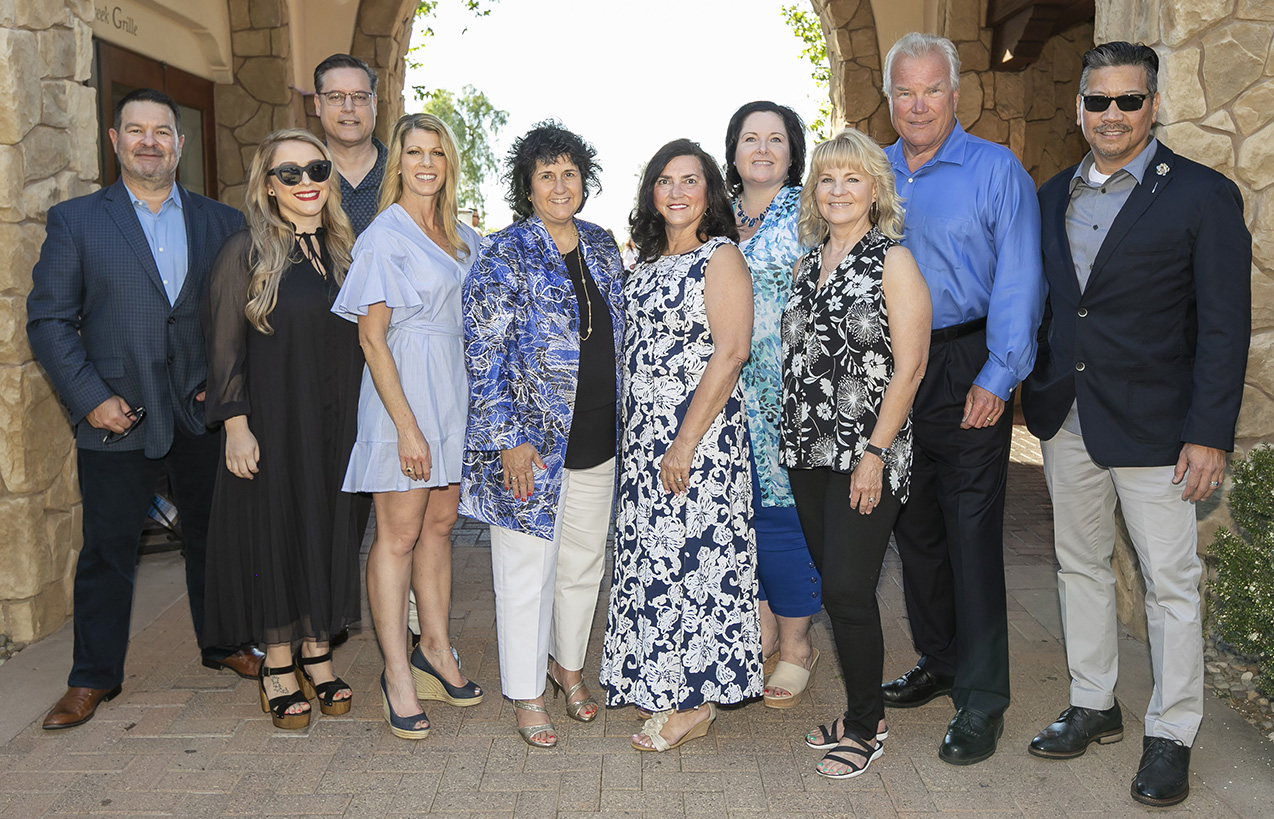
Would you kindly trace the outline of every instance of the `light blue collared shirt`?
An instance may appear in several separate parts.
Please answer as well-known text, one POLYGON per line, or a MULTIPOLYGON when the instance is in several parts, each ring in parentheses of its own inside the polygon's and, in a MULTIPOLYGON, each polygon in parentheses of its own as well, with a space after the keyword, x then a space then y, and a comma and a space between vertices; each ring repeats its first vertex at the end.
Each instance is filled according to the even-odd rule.
POLYGON ((1034 183, 1010 149, 965 133, 958 121, 934 157, 914 172, 909 170, 900 140, 885 149, 895 173, 897 188, 906 209, 903 244, 913 255, 930 289, 934 329, 944 328, 986 317, 989 359, 973 383, 1006 400, 1013 388, 1031 372, 1036 354, 1036 335, 1042 316, 1045 291, 1040 244, 1040 212, 1034 183))
POLYGON ((163 202, 158 214, 152 212, 146 203, 129 192, 139 221, 157 267, 170 303, 175 305, 187 275, 188 267, 188 244, 181 198, 175 183, 167 199, 163 202))

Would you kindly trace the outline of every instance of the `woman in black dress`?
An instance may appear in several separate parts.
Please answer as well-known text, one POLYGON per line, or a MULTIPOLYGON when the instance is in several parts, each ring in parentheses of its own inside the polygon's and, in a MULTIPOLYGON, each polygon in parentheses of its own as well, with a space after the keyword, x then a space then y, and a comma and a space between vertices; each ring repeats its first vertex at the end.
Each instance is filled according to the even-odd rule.
POLYGON ((310 721, 309 697, 316 697, 324 714, 347 713, 352 689, 333 674, 328 640, 359 619, 358 555, 367 500, 339 491, 356 433, 358 389, 364 362, 354 325, 329 312, 349 264, 354 231, 341 209, 328 149, 308 132, 292 129, 273 132, 261 142, 250 169, 245 207, 249 228, 228 238, 210 274, 204 317, 208 362, 207 419, 210 426, 221 425, 226 468, 218 473, 209 530, 207 565, 207 628, 217 644, 259 643, 267 647, 260 680, 262 706, 278 728, 304 728, 310 721))

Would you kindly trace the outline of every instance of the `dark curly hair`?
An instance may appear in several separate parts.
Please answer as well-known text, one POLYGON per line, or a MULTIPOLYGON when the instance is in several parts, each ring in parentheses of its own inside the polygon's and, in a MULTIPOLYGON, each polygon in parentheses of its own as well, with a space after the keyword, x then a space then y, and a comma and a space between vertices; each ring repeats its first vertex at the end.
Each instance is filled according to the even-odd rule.
POLYGON ((531 130, 514 141, 506 156, 503 179, 507 185, 506 202, 519 221, 529 218, 534 211, 530 200, 532 176, 540 164, 552 164, 561 160, 568 160, 579 169, 583 186, 583 198, 578 210, 582 210, 590 194, 601 190, 599 175, 602 166, 596 161, 596 149, 580 136, 568 130, 558 120, 548 119, 534 125, 531 130))
POLYGON ((696 143, 685 138, 672 141, 660 148, 647 164, 643 172, 637 196, 637 203, 629 218, 630 235, 638 249, 640 261, 648 261, 660 257, 666 248, 665 220, 655 207, 653 195, 655 184, 668 164, 674 159, 683 156, 693 156, 700 162, 707 190, 707 206, 695 233, 701 242, 717 236, 724 236, 738 242, 738 231, 722 175, 716 161, 696 143))
POLYGON ((744 121, 753 113, 768 112, 776 114, 783 120, 789 143, 790 157, 786 181, 786 186, 801 186, 805 165, 806 153, 805 126, 801 118, 792 108, 769 101, 762 100, 748 103, 740 107, 733 115, 728 123, 725 143, 726 177, 729 194, 732 198, 739 196, 742 190, 742 180, 735 166, 735 156, 744 121))

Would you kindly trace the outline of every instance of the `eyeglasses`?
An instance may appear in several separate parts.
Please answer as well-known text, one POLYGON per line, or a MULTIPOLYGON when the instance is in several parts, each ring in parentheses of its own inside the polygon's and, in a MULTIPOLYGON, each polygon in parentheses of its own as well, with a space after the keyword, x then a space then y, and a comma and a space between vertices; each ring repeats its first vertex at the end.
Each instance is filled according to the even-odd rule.
POLYGON ((1105 112, 1109 107, 1110 103, 1114 101, 1120 111, 1131 112, 1140 110, 1149 94, 1126 94, 1114 97, 1099 95, 1083 95, 1082 98, 1084 107, 1087 111, 1095 113, 1105 112))
POLYGON ((355 106, 362 107, 369 106, 375 94, 368 92, 348 92, 331 91, 329 92, 323 92, 319 95, 324 98, 328 104, 335 106, 342 106, 346 98, 350 98, 355 106))
POLYGON ((118 433, 107 431, 103 436, 103 444, 109 445, 117 442, 128 436, 133 430, 137 428, 144 419, 146 415, 145 407, 139 406, 129 410, 125 416, 134 420, 124 431, 118 433))
POLYGON ((292 163, 286 163, 269 170, 266 175, 275 177, 283 184, 290 187, 301 183, 303 174, 308 176, 312 183, 323 183, 330 177, 332 163, 327 160, 315 160, 302 167, 292 163))

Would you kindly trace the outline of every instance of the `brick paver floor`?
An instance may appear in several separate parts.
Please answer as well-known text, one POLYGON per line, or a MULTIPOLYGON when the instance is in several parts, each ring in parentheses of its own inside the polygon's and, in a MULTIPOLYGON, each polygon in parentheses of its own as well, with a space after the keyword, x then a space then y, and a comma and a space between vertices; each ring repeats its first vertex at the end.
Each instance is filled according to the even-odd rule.
MULTIPOLYGON (((885 755, 854 781, 831 781, 813 773, 819 754, 803 746, 803 733, 843 708, 843 693, 824 616, 815 620, 814 643, 825 654, 805 701, 782 712, 755 705, 722 712, 709 736, 666 754, 640 754, 629 747, 629 736, 638 726, 630 709, 605 711, 590 725, 567 720, 560 701, 549 705, 561 741, 555 750, 531 750, 513 733, 513 708, 500 698, 488 538, 484 527, 463 520, 455 529, 453 635, 468 674, 487 688, 486 702, 466 710, 431 704, 432 734, 421 743, 395 739, 382 720, 377 682, 382 662, 369 627, 355 633, 336 655, 337 670, 355 689, 353 710, 346 717, 315 716, 307 731, 277 732, 259 708, 254 683, 201 667, 182 596, 133 637, 123 694, 82 728, 42 732, 38 719, 62 689, 67 660, 33 666, 52 651, 70 654, 65 634, 41 655, 37 644, 0 669, 0 703, 13 696, 29 709, 0 752, 0 817, 101 815, 167 816, 528 817, 928 817, 932 816, 1119 817, 1154 813, 1131 802, 1127 791, 1140 754, 1139 723, 1151 688, 1145 646, 1125 637, 1120 697, 1125 709, 1127 739, 1064 763, 1030 757, 1024 749, 1031 736, 1066 705, 1067 679, 1058 623, 1049 508, 1036 443, 1019 426, 1015 440, 1005 535, 1014 695, 999 752, 985 763, 961 769, 939 762, 935 750, 953 710, 945 698, 918 709, 891 710, 885 755)), ((1274 817, 1274 754, 1256 731, 1216 702, 1209 702, 1203 731, 1196 743, 1191 798, 1172 812, 1224 817, 1274 817)), ((887 676, 906 670, 914 661, 903 608, 898 557, 891 550, 879 592, 885 626, 887 676)), ((595 676, 605 614, 605 587, 597 611, 588 671, 595 676)), ((181 571, 175 557, 146 558, 167 562, 170 580, 181 571)))

